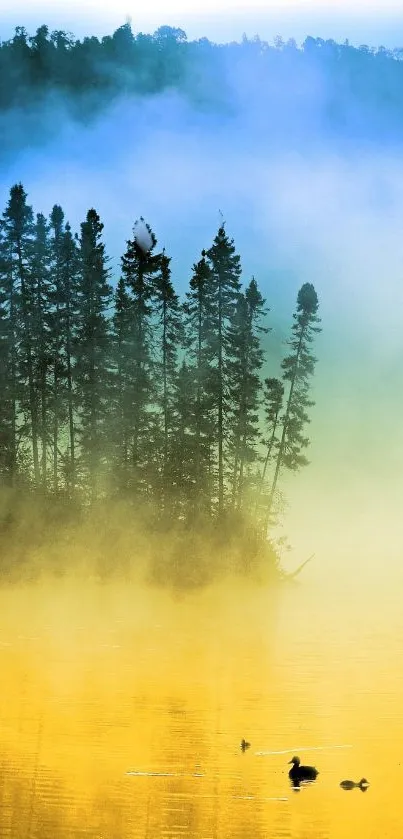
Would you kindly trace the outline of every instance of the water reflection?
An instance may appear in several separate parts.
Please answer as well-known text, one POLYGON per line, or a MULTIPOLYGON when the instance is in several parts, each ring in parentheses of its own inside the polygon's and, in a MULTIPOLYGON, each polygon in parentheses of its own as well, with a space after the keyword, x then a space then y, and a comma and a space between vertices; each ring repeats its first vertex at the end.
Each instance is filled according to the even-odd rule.
POLYGON ((307 603, 302 592, 282 594, 275 598, 253 591, 243 598, 245 620, 239 623, 238 592, 211 592, 178 604, 159 594, 114 589, 61 586, 0 593, 0 665, 2 677, 0 696, 0 836, 15 839, 69 839, 81 836, 114 839, 186 836, 190 839, 264 839, 347 839, 401 835, 403 822, 399 807, 400 759, 403 736, 399 723, 403 688, 403 675, 400 668, 403 618, 390 600, 377 636, 363 630, 362 616, 344 604, 344 630, 341 634, 338 609, 319 599, 307 603), (301 755, 301 765, 316 763, 320 772, 317 782, 307 785, 287 776, 292 755, 301 755), (339 778, 358 777, 371 765, 371 796, 344 795, 339 778), (296 638, 288 617, 308 609, 317 619, 296 638), (240 748, 244 733, 250 738, 251 748, 240 748), (382 733, 373 721, 383 719, 382 733))

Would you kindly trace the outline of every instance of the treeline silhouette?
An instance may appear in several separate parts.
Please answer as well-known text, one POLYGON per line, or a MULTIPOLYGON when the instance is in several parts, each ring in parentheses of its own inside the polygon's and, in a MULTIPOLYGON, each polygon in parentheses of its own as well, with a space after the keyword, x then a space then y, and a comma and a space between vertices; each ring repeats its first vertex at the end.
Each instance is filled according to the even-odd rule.
MULTIPOLYGON (((311 343, 319 330, 318 299, 313 284, 305 283, 299 290, 281 378, 265 377, 267 362, 261 340, 269 330, 266 303, 254 278, 242 286, 240 257, 222 222, 211 245, 194 265, 185 297, 181 301, 173 286, 169 256, 158 248, 152 228, 139 218, 121 260, 121 274, 113 288, 103 239, 103 225, 95 209, 90 209, 77 235, 73 233, 60 205, 54 205, 49 218, 32 210, 22 184, 15 184, 0 223, 0 476, 4 497, 2 527, 3 537, 21 515, 21 499, 42 499, 45 505, 44 528, 101 505, 107 519, 110 504, 125 503, 128 517, 142 517, 142 528, 151 533, 181 533, 180 556, 190 538, 199 538, 199 553, 209 544, 230 550, 236 542, 246 568, 262 552, 275 567, 279 559, 269 533, 270 523, 278 512, 278 484, 284 470, 296 470, 307 463, 304 452, 309 442, 305 434, 311 402, 309 391, 315 364, 311 343)), ((194 573, 196 547, 187 560, 194 573)))
POLYGON ((182 29, 162 26, 153 34, 133 33, 130 23, 126 23, 113 33, 102 38, 84 37, 82 41, 63 31, 50 32, 45 24, 30 37, 24 27, 17 27, 14 36, 0 44, 0 109, 37 109, 38 103, 51 92, 58 92, 80 117, 85 119, 121 94, 148 95, 175 89, 197 104, 232 108, 237 106, 233 94, 239 81, 247 101, 253 100, 259 107, 259 119, 270 106, 267 124, 272 132, 284 123, 284 128, 331 130, 350 136, 364 133, 366 139, 388 133, 398 138, 403 119, 403 49, 372 48, 367 45, 355 47, 345 41, 342 45, 331 39, 307 37, 300 48, 293 38, 286 42, 278 36, 272 46, 258 37, 225 44, 214 44, 206 38, 190 41, 182 29))

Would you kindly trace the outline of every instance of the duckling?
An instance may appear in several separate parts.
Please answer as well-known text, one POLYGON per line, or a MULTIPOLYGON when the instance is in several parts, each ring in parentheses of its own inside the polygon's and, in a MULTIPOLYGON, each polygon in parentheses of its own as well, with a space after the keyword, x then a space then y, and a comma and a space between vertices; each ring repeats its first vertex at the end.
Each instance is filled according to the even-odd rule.
POLYGON ((316 767, 300 765, 300 761, 299 757, 295 756, 288 762, 293 765, 289 772, 289 777, 294 786, 299 787, 301 782, 311 781, 315 781, 319 773, 316 767))
POLYGON ((355 788, 359 788, 363 792, 367 790, 369 783, 364 777, 359 782, 355 782, 350 780, 345 780, 340 783, 340 787, 346 790, 351 790, 355 788))
POLYGON ((242 752, 244 752, 248 749, 249 749, 251 744, 248 742, 243 738, 240 745, 242 752))

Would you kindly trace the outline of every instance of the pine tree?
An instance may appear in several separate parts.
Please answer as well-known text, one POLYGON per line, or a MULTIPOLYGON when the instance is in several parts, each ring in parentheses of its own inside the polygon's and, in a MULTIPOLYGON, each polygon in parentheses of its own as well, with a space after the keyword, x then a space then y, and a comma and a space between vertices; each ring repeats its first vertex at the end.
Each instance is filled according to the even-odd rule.
POLYGON ((10 198, 2 219, 3 246, 7 261, 6 272, 7 280, 6 284, 10 317, 11 354, 10 363, 12 413, 11 448, 12 472, 16 470, 17 446, 17 419, 19 414, 26 416, 30 430, 34 481, 37 487, 40 482, 39 449, 38 395, 35 384, 33 335, 35 307, 32 273, 33 240, 34 228, 32 208, 27 205, 27 196, 21 183, 13 186, 10 191, 10 198), (28 398, 26 398, 26 384, 28 388, 28 398))
POLYGON ((52 281, 50 292, 51 305, 50 328, 50 336, 52 363, 52 390, 51 399, 52 451, 53 455, 52 480, 54 492, 63 484, 72 495, 76 483, 76 433, 78 402, 74 379, 75 365, 74 351, 80 324, 78 314, 79 269, 78 236, 73 236, 69 223, 64 224, 64 214, 60 205, 54 205, 50 218, 51 237, 50 242, 51 275, 52 281))
POLYGON ((67 339, 62 330, 63 324, 62 314, 65 303, 62 280, 62 251, 64 214, 62 208, 58 205, 54 205, 50 217, 50 227, 51 233, 50 252, 52 284, 50 294, 52 306, 50 321, 53 377, 52 388, 52 434, 53 464, 52 468, 53 490, 57 491, 59 483, 58 465, 59 453, 59 429, 64 417, 64 389, 66 378, 65 360, 63 343, 67 339))
MULTIPOLYGON (((127 360, 127 373, 123 386, 125 390, 124 403, 130 416, 131 432, 131 475, 130 482, 136 494, 148 494, 151 490, 154 479, 155 464, 153 458, 152 445, 155 434, 155 411, 156 403, 153 346, 152 315, 152 300, 155 290, 156 280, 160 270, 161 254, 153 254, 156 244, 156 238, 149 225, 145 225, 150 241, 150 246, 147 250, 137 240, 135 224, 132 239, 127 241, 126 251, 122 258, 122 273, 125 287, 130 295, 130 315, 131 321, 129 346, 131 355, 127 360)), ((144 218, 139 219, 144 226, 144 218)))
POLYGON ((190 289, 186 294, 184 306, 186 337, 186 348, 190 369, 194 369, 195 388, 194 395, 193 428, 192 426, 195 469, 195 503, 199 510, 210 510, 212 490, 210 472, 214 439, 214 402, 212 394, 213 361, 214 357, 211 344, 213 306, 212 295, 212 273, 206 258, 206 253, 203 249, 200 261, 193 265, 193 273, 189 283, 190 289))
POLYGON ((13 392, 12 362, 13 348, 15 348, 15 339, 11 327, 10 304, 10 273, 3 242, 0 237, 0 391, 1 395, 0 404, 0 481, 13 485, 16 471, 15 414, 15 396, 13 392))
POLYGON ((264 382, 264 405, 268 436, 267 439, 267 451, 262 474, 261 483, 261 492, 263 491, 268 465, 277 444, 278 449, 278 441, 276 436, 279 425, 280 412, 283 406, 284 386, 280 379, 273 378, 266 378, 264 382))
POLYGON ((115 399, 113 400, 114 418, 112 425, 112 436, 114 452, 113 464, 115 475, 115 480, 119 492, 127 490, 129 479, 129 461, 132 424, 131 375, 132 357, 134 350, 133 319, 132 301, 122 276, 117 285, 114 298, 113 331, 113 351, 114 367, 116 372, 115 387, 115 399))
POLYGON ((50 390, 48 384, 51 361, 50 326, 50 261, 48 227, 44 215, 40 213, 36 217, 32 254, 31 280, 30 285, 32 300, 29 304, 32 311, 32 343, 34 378, 38 401, 38 430, 40 434, 41 448, 41 477, 43 488, 47 488, 47 456, 49 437, 48 423, 49 417, 50 390))
POLYGON ((82 462, 89 479, 91 499, 96 498, 99 472, 105 461, 111 377, 111 345, 109 311, 112 294, 112 289, 108 282, 109 273, 102 236, 103 226, 96 211, 92 209, 87 212, 86 221, 81 224, 81 233, 79 245, 80 270, 78 296, 79 309, 78 330, 75 342, 75 350, 77 361, 75 374, 80 397, 80 441, 82 462))
POLYGON ((182 348, 184 340, 184 334, 181 309, 178 296, 174 290, 171 280, 170 260, 163 251, 160 261, 160 271, 155 280, 154 303, 154 314, 157 320, 159 352, 159 364, 155 368, 156 372, 160 371, 157 387, 157 398, 162 414, 162 436, 163 440, 162 463, 162 485, 163 507, 172 487, 172 476, 170 475, 172 463, 173 419, 174 403, 174 392, 178 371, 178 351, 182 348))
POLYGON ((199 488, 196 482, 196 453, 194 437, 195 417, 194 411, 195 399, 197 385, 193 369, 184 360, 175 379, 172 424, 172 437, 170 449, 171 502, 173 512, 177 519, 190 521, 194 524, 200 513, 199 496, 199 488))
POLYGON ((207 255, 212 274, 212 310, 210 343, 212 355, 215 359, 215 372, 212 390, 217 414, 218 487, 218 516, 221 517, 224 511, 225 473, 225 440, 227 431, 225 421, 226 409, 227 337, 229 324, 233 316, 236 304, 240 291, 240 278, 241 272, 240 257, 235 252, 234 242, 226 234, 224 224, 222 224, 207 255))
POLYGON ((310 421, 307 410, 315 404, 309 397, 310 380, 314 372, 316 359, 310 351, 310 345, 313 341, 314 335, 322 330, 316 325, 321 321, 317 315, 318 307, 318 297, 313 285, 306 282, 299 290, 297 298, 297 309, 293 316, 294 322, 292 329, 293 335, 289 342, 291 353, 282 361, 283 380, 289 384, 289 391, 285 413, 281 420, 282 429, 275 469, 268 502, 268 517, 270 516, 280 471, 282 467, 295 471, 302 466, 307 465, 308 461, 302 452, 309 445, 309 439, 303 435, 304 426, 310 421))
POLYGON ((261 384, 259 375, 263 364, 263 353, 260 340, 260 333, 267 333, 267 329, 259 324, 267 312, 263 297, 258 289, 256 281, 253 279, 244 294, 239 295, 235 311, 228 334, 228 358, 229 401, 231 421, 230 452, 233 460, 232 477, 232 506, 242 506, 244 492, 245 470, 256 461, 258 455, 257 448, 260 439, 259 422, 259 408, 261 384))

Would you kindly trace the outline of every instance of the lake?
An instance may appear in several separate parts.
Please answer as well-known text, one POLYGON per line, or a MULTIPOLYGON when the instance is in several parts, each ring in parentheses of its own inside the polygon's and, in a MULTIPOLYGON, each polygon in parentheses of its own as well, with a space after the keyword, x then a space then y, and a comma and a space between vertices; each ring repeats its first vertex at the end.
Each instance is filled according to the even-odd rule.
POLYGON ((176 596, 122 582, 103 584, 76 579, 5 589, 0 592, 0 836, 15 839, 62 839, 82 836, 103 839, 188 837, 192 839, 292 839, 396 839, 403 834, 403 814, 400 797, 403 768, 403 615, 400 584, 383 581, 317 584, 312 576, 302 574, 299 585, 273 592, 231 582, 197 594, 176 596), (288 781, 288 762, 294 754, 320 770, 317 782, 294 791, 288 781), (368 792, 340 790, 341 779, 359 780, 363 775, 370 781, 368 792), (252 744, 244 754, 239 747, 243 736, 252 744))

